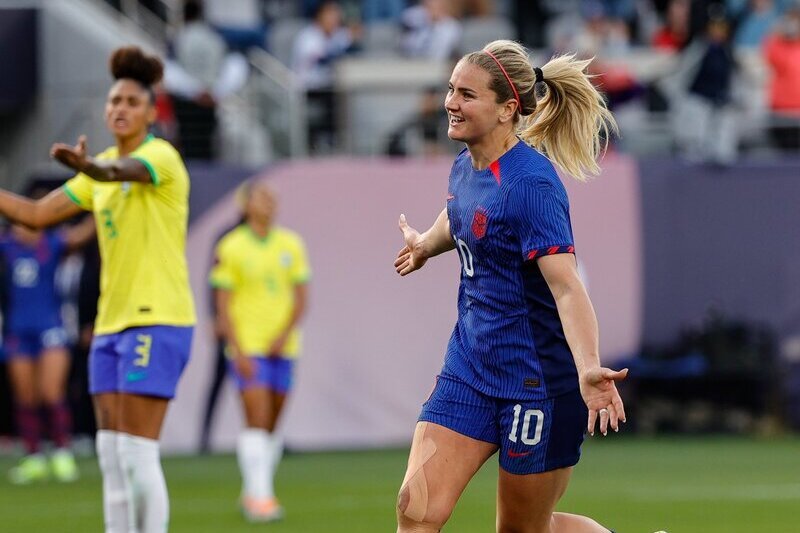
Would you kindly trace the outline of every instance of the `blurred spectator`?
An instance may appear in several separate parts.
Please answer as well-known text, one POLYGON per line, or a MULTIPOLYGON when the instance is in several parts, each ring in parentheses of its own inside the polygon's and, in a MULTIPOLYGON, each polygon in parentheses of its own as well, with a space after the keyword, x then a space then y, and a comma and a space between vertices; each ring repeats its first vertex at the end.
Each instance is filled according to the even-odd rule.
MULTIPOLYGON (((172 99, 172 111, 178 126, 178 143, 185 159, 213 159, 216 155, 216 140, 218 121, 218 105, 221 100, 242 88, 247 79, 248 69, 246 60, 239 54, 228 54, 225 41, 204 19, 203 4, 197 0, 187 0, 184 4, 184 25, 177 33, 173 43, 174 59, 166 62, 164 84, 172 99)), ((160 109, 167 109, 162 103, 160 109)))
POLYGON ((418 113, 399 127, 390 135, 386 150, 386 154, 394 157, 421 154, 431 156, 446 153, 442 141, 446 136, 447 114, 443 104, 444 98, 437 86, 426 90, 422 96, 418 113))
POLYGON ((362 0, 361 7, 361 18, 367 24, 378 21, 394 21, 399 20, 402 13, 406 6, 406 0, 362 0))
POLYGON ((262 0, 205 0, 206 18, 220 34, 232 50, 243 52, 252 47, 265 47, 266 28, 262 11, 262 0))
POLYGON ((780 13, 773 0, 750 0, 749 7, 745 13, 736 31, 734 39, 735 47, 750 48, 760 47, 773 28, 780 19, 780 13))
POLYGON ((456 54, 461 32, 461 25, 452 15, 448 0, 423 0, 419 5, 406 9, 403 13, 401 22, 403 27, 402 52, 409 57, 442 60, 449 60, 456 54))
POLYGON ((773 123, 770 127, 770 133, 777 146, 783 149, 796 150, 800 148, 800 7, 789 10, 778 25, 777 30, 767 39, 764 49, 765 57, 772 71, 769 89, 770 108, 774 115, 773 123))
POLYGON ((330 151, 335 145, 336 124, 335 99, 333 83, 333 65, 344 55, 356 50, 356 39, 359 35, 359 28, 349 29, 343 26, 343 17, 339 3, 335 1, 324 1, 318 5, 313 22, 301 31, 296 37, 293 48, 292 69, 300 83, 306 91, 308 103, 309 141, 312 151, 330 151))
POLYGON ((658 29, 652 39, 652 46, 659 50, 670 52, 678 52, 686 43, 688 38, 689 30, 690 0, 671 0, 668 5, 666 13, 664 25, 658 29))
POLYGON ((452 14, 460 18, 467 17, 473 17, 478 18, 485 17, 489 17, 495 14, 496 2, 489 0, 453 0, 452 14))
MULTIPOLYGON (((204 19, 202 2, 195 0, 187 0, 183 7, 184 26, 177 31, 173 44, 175 60, 187 77, 194 82, 195 88, 187 94, 180 94, 181 91, 174 91, 173 109, 178 125, 179 143, 185 158, 212 159, 214 155, 213 139, 217 128, 216 103, 212 93, 214 85, 220 73, 227 49, 224 40, 204 19)), ((173 77, 167 77, 168 88, 174 90, 168 82, 173 77)))
POLYGON ((728 165, 735 159, 738 141, 734 110, 731 104, 731 81, 736 67, 730 45, 730 29, 727 20, 720 18, 710 19, 705 37, 694 41, 682 54, 680 69, 684 80, 688 80, 685 93, 676 95, 675 136, 679 149, 684 156, 694 161, 728 165))

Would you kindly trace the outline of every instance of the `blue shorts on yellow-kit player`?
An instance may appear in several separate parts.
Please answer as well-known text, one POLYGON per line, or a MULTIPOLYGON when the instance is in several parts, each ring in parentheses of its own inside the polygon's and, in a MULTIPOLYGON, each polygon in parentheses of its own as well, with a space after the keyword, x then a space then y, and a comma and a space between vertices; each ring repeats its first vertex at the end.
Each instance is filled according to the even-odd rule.
POLYGON ((189 358, 193 327, 158 326, 131 327, 119 333, 96 336, 93 342, 89 379, 90 393, 120 392, 173 399, 178 381, 189 358))
POLYGON ((231 365, 231 371, 240 389, 255 386, 262 386, 280 393, 287 393, 291 387, 294 362, 298 357, 301 349, 301 336, 297 327, 291 331, 279 357, 266 357, 265 352, 286 328, 294 310, 295 287, 309 282, 311 274, 304 243, 296 233, 278 226, 272 227, 265 238, 259 238, 248 225, 242 224, 225 235, 218 244, 215 255, 215 265, 210 274, 210 282, 215 288, 230 291, 229 317, 242 353, 255 360, 257 367, 256 377, 248 381, 242 379, 231 365))
MULTIPOLYGON (((188 212, 189 177, 178 152, 166 141, 149 135, 129 156, 145 165, 153 179, 151 183, 127 182, 98 182, 80 173, 64 186, 65 193, 79 206, 94 213, 102 261, 100 298, 90 358, 90 387, 93 394, 116 391, 171 398, 189 355, 195 316, 185 256, 185 247, 188 212)), ((98 155, 97 159, 116 159, 118 154, 115 146, 98 155)))
POLYGON ((240 391, 255 387, 268 389, 279 394, 286 395, 290 392, 293 384, 295 360, 279 356, 253 356, 253 362, 255 367, 252 378, 246 379, 240 374, 232 361, 228 362, 229 371, 240 391))

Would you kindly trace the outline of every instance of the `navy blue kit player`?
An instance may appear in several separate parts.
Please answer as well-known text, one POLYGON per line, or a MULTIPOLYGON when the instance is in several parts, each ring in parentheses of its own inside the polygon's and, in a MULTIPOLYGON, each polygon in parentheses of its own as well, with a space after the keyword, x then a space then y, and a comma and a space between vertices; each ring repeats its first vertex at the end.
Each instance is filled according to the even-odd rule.
POLYGON ((490 456, 499 452, 497 532, 608 532, 592 518, 553 511, 567 487, 573 466, 578 462, 585 432, 617 430, 626 413, 615 384, 628 374, 600 366, 598 328, 595 313, 577 270, 567 194, 553 163, 580 181, 600 171, 596 160, 616 123, 584 71, 589 63, 570 56, 555 57, 541 68, 531 66, 526 49, 513 41, 495 41, 459 60, 451 76, 445 104, 449 119, 448 136, 467 145, 456 158, 450 174, 446 206, 430 229, 421 234, 408 225, 403 214, 399 222, 405 243, 394 264, 399 275, 406 275, 422 267, 429 258, 454 249, 460 254, 461 270, 457 322, 447 347, 444 365, 416 426, 408 465, 397 503, 398 532, 440 532, 470 479, 490 456))

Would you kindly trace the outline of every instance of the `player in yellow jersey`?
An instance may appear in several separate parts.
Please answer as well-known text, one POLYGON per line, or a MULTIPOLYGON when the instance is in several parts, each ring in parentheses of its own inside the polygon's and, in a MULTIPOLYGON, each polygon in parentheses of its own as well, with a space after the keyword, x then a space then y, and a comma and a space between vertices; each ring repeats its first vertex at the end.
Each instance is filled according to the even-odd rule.
POLYGON ((297 327, 306 309, 310 271, 303 241, 297 234, 273 224, 276 202, 274 194, 264 182, 247 183, 239 192, 246 221, 222 237, 216 248, 215 265, 209 278, 216 291, 216 307, 219 323, 226 339, 231 360, 230 369, 240 391, 247 426, 239 437, 237 452, 243 482, 242 509, 247 519, 254 521, 272 521, 282 517, 282 509, 274 495, 273 478, 283 450, 281 441, 275 430, 285 401, 292 385, 293 366, 300 349, 300 335, 297 327))
POLYGON ((167 407, 189 355, 195 317, 185 258, 185 244, 188 210, 189 177, 179 154, 169 143, 147 133, 155 118, 153 85, 161 79, 163 68, 161 61, 132 46, 115 50, 109 64, 114 80, 105 104, 105 120, 117 143, 94 158, 86 154, 86 139, 81 137, 76 146, 54 144, 50 156, 79 173, 64 186, 38 201, 32 201, 0 190, 0 214, 13 221, 36 229, 51 226, 84 210, 94 211, 102 261, 100 298, 90 358, 90 386, 99 430, 96 445, 102 475, 106 533, 160 533, 168 529, 169 501, 160 461, 158 441, 167 407))

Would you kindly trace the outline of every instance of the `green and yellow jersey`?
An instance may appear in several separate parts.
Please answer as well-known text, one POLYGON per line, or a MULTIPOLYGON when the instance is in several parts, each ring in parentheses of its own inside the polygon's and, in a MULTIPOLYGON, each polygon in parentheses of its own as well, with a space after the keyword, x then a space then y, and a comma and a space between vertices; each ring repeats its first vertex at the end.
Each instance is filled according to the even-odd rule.
MULTIPOLYGON (((81 172, 66 183, 63 190, 79 206, 94 213, 102 262, 100 295, 95 330, 95 334, 111 334, 136 326, 161 325, 188 326, 195 323, 194 306, 188 278, 185 249, 188 213, 189 177, 180 155, 167 141, 148 135, 144 142, 128 156, 143 163, 149 171, 153 183, 127 182, 98 182, 81 172)), ((110 147, 95 158, 103 160, 118 159, 117 147, 110 147)))
MULTIPOLYGON (((226 234, 218 243, 215 256, 215 265, 210 275, 210 283, 216 288, 230 291, 229 315, 236 338, 243 354, 251 356, 264 355, 275 340, 285 331, 294 310, 295 286, 306 283, 310 278, 310 269, 303 240, 295 233, 281 227, 273 227, 264 239, 259 237, 244 223, 226 234)), ((288 358, 296 358, 300 349, 300 335, 298 329, 294 327, 287 340, 282 355, 288 358)))

